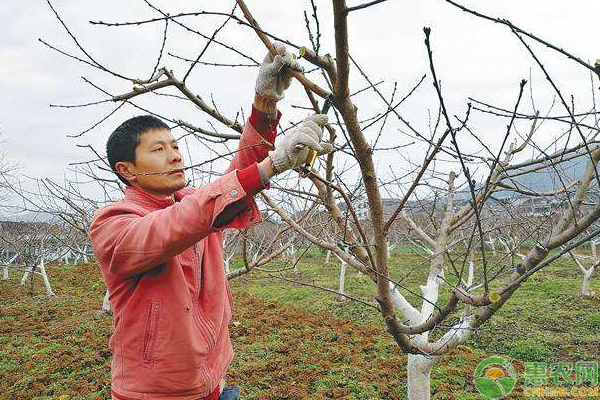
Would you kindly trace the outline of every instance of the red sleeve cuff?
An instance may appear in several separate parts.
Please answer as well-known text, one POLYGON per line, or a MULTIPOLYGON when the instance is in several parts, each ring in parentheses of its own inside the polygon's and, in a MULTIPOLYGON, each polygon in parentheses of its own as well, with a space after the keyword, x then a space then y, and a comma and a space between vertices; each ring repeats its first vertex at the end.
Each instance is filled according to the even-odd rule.
POLYGON ((270 117, 269 115, 258 110, 252 105, 252 109, 249 121, 251 124, 262 137, 271 143, 274 143, 277 132, 277 126, 281 117, 282 113, 278 110, 275 118, 270 117))
POLYGON ((253 196, 261 190, 270 188, 269 184, 264 185, 261 179, 258 168, 258 164, 256 162, 245 168, 236 171, 238 180, 244 190, 248 196, 253 196))

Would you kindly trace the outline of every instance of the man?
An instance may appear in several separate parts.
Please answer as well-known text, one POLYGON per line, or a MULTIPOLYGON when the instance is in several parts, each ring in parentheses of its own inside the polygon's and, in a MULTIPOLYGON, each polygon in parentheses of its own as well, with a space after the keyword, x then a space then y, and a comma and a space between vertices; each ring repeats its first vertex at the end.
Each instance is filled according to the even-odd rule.
POLYGON ((270 152, 268 143, 274 144, 277 124, 281 114, 275 107, 291 81, 285 74, 285 68, 301 69, 282 44, 276 44, 277 56, 267 55, 259 71, 252 113, 240 139, 238 151, 223 176, 200 189, 186 188, 183 160, 176 141, 166 124, 151 116, 135 117, 123 123, 111 135, 107 143, 107 157, 112 168, 126 186, 124 199, 96 211, 89 233, 110 297, 114 318, 114 332, 109 342, 111 354, 111 393, 113 399, 175 400, 218 399, 224 387, 223 378, 233 356, 228 327, 233 308, 230 290, 223 269, 222 230, 226 228, 246 228, 262 220, 253 196, 269 186, 269 180, 273 175, 305 164, 310 148, 322 155, 333 150, 330 144, 321 142, 322 126, 328 121, 325 115, 313 115, 285 135, 270 152))

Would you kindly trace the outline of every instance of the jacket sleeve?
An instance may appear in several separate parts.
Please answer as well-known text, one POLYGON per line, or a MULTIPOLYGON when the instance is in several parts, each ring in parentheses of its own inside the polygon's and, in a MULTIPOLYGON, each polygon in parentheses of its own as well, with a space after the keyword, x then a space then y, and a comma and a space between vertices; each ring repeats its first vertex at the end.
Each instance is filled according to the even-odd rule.
POLYGON ((224 228, 230 227, 232 221, 235 223, 237 217, 241 214, 258 214, 255 223, 263 221, 253 196, 263 189, 270 189, 270 183, 263 184, 260 180, 257 163, 263 160, 268 155, 268 151, 272 149, 276 138, 278 123, 282 113, 277 111, 276 117, 272 118, 252 107, 252 112, 240 139, 237 151, 226 173, 233 170, 237 170, 237 176, 246 193, 244 198, 228 207, 218 221, 219 227, 222 223, 224 228))
POLYGON ((246 124, 239 142, 238 149, 226 173, 233 170, 241 170, 250 166, 254 163, 262 161, 267 155, 275 141, 278 124, 281 114, 278 110, 276 118, 271 119, 265 114, 252 107, 252 111, 249 119, 246 124))
POLYGON ((164 209, 153 211, 145 214, 134 205, 126 202, 119 202, 97 211, 90 228, 89 235, 95 252, 104 268, 108 267, 111 273, 124 278, 132 277, 164 263, 210 234, 225 228, 241 228, 251 226, 260 220, 260 214, 256 206, 238 215, 226 225, 214 226, 220 215, 229 205, 245 198, 247 194, 237 178, 236 172, 232 171, 211 183, 200 188, 192 190, 178 202, 164 209))

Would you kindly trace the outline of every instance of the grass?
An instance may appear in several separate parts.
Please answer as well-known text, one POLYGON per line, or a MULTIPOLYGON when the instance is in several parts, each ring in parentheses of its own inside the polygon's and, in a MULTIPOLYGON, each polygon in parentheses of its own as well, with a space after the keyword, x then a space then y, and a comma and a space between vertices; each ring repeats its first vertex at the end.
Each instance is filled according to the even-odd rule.
MULTIPOLYGON (((380 315, 371 308, 316 289, 283 281, 260 271, 232 281, 236 311, 230 330, 236 356, 228 372, 228 381, 243 388, 243 399, 406 399, 406 358, 387 334, 380 315)), ((93 265, 79 266, 54 265, 47 268, 57 298, 47 299, 39 281, 35 282, 33 297, 28 294, 28 286, 19 286, 20 277, 12 273, 10 280, 0 282, 0 399, 108 399, 110 382, 108 340, 112 331, 112 320, 96 313, 102 302, 104 286, 97 267, 93 265)), ((434 368, 431 379, 433 399, 481 399, 472 382, 472 374, 477 364, 486 357, 497 354, 512 359, 518 372, 523 373, 523 362, 534 361, 556 362, 595 361, 600 357, 597 339, 600 328, 599 298, 582 298, 578 295, 581 281, 578 270, 565 259, 560 259, 524 284, 482 329, 466 343, 444 357, 434 368)), ((325 264, 322 252, 312 248, 299 264, 297 273, 285 271, 283 277, 336 289, 340 264, 325 264)), ((428 271, 418 255, 400 248, 393 250, 390 269, 394 277, 406 275, 406 271, 413 270, 400 284, 416 294, 428 271)), ((345 291, 374 304, 375 287, 367 278, 348 268, 345 291)), ((592 280, 592 291, 599 291, 598 280, 592 280)), ((416 304, 417 296, 407 293, 407 298, 416 304)), ((523 397, 518 386, 511 396, 523 397)), ((274 263, 267 268, 276 269, 279 265, 274 263)))
MULTIPOLYGON (((568 260, 560 259, 528 280, 481 330, 467 344, 490 353, 499 353, 525 362, 532 357, 555 357, 574 362, 580 358, 597 359, 600 355, 596 342, 600 322, 599 301, 597 297, 583 298, 579 295, 581 277, 576 267, 568 260), (531 346, 529 354, 525 351, 531 346)), ((362 326, 374 325, 379 327, 383 322, 379 314, 369 307, 350 301, 340 301, 338 296, 309 287, 291 284, 260 273, 255 273, 250 277, 242 277, 232 283, 235 291, 251 294, 267 300, 275 300, 295 305, 313 312, 327 312, 349 319, 362 326)), ((284 272, 285 277, 333 289, 337 288, 339 276, 339 263, 324 264, 324 258, 316 258, 299 263, 298 273, 284 272)), ((360 276, 355 270, 347 269, 345 289, 347 293, 374 304, 375 287, 366 276, 360 276)), ((419 265, 422 261, 416 254, 402 251, 392 252, 391 276, 400 276, 402 272, 419 265)), ((400 282, 414 293, 420 293, 419 287, 426 279, 427 269, 423 265, 400 282)), ((405 296, 414 305, 419 305, 419 298, 409 293, 405 296)), ((592 291, 600 292, 599 280, 592 280, 592 291)), ((442 301, 447 297, 447 293, 440 296, 442 301)))

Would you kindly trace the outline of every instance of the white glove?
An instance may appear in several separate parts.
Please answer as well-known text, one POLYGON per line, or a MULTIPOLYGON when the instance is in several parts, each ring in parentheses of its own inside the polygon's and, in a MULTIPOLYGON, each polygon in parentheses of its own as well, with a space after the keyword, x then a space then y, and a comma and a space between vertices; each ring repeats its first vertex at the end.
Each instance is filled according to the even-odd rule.
POLYGON ((277 174, 286 170, 302 166, 307 160, 310 154, 310 150, 316 150, 319 156, 333 151, 333 146, 329 143, 321 141, 322 137, 322 128, 328 121, 327 115, 323 114, 315 114, 308 117, 292 130, 287 133, 276 145, 274 150, 268 152, 277 174))
POLYGON ((274 58, 269 52, 265 57, 261 65, 256 82, 255 91, 262 97, 272 101, 280 101, 284 96, 283 92, 290 86, 292 78, 287 76, 285 72, 286 66, 302 73, 303 69, 297 60, 296 61, 281 42, 274 42, 274 46, 278 54, 274 58))

